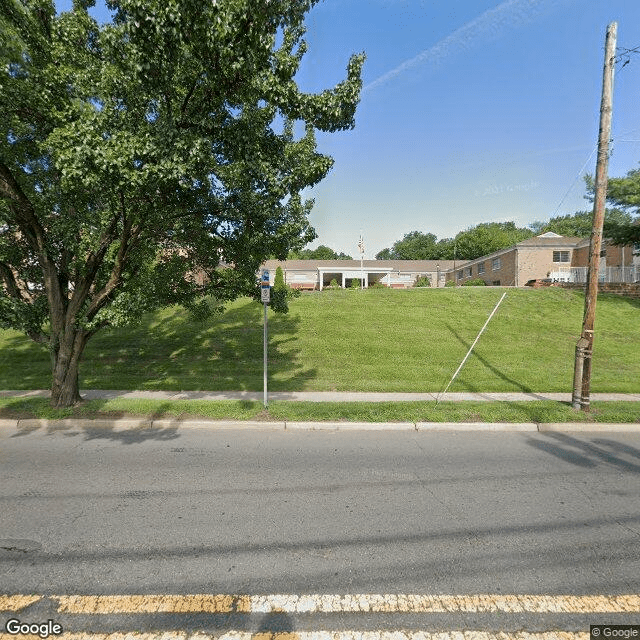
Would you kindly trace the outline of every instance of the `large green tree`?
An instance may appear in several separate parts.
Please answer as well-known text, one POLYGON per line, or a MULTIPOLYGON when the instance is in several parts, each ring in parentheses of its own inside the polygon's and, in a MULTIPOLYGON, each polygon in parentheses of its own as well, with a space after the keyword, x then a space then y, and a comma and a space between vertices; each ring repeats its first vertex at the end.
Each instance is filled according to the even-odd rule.
POLYGON ((52 0, 1 0, 0 5, 0 325, 19 329, 49 348, 52 360, 52 405, 66 406, 79 400, 78 366, 87 341, 102 327, 133 322, 145 311, 173 302, 203 310, 202 295, 209 294, 221 302, 255 290, 255 272, 270 254, 281 258, 316 237, 307 217, 313 203, 302 200, 301 191, 321 180, 332 166, 332 159, 316 151, 315 130, 330 132, 352 128, 360 90, 363 55, 350 58, 345 81, 319 94, 302 93, 294 80, 305 51, 304 17, 317 0, 231 0, 204 2, 197 0, 106 0, 114 16, 111 24, 100 25, 86 12, 95 0, 74 0, 72 11, 56 15, 52 0), (294 136, 295 122, 302 123, 303 136, 294 136))
POLYGON ((288 254, 288 259, 311 260, 352 260, 352 257, 342 252, 338 253, 326 245, 320 245, 314 249, 304 249, 299 251, 293 250, 288 254))
POLYGON ((437 249, 437 237, 431 233, 423 233, 419 231, 414 231, 404 235, 402 239, 395 242, 391 249, 384 249, 376 255, 376 259, 413 260, 419 260, 440 259, 437 249))
POLYGON ((457 258, 471 260, 514 245, 534 235, 530 229, 517 227, 514 222, 492 222, 490 223, 482 223, 457 234, 454 240, 457 258))
POLYGON ((453 238, 438 239, 434 234, 416 231, 406 234, 403 239, 396 242, 391 249, 384 249, 376 255, 376 259, 415 259, 428 260, 473 259, 513 245, 533 235, 530 229, 516 227, 515 222, 492 222, 479 224, 460 232, 453 238))
MULTIPOLYGON (((593 221, 593 211, 580 211, 575 213, 553 217, 547 221, 538 221, 531 224, 531 229, 537 234, 548 232, 553 232, 563 236, 588 238, 591 234, 593 221)), ((629 213, 616 209, 607 209, 605 217, 605 225, 626 225, 630 223, 632 219, 629 213)))
MULTIPOLYGON (((606 217, 604 227, 604 235, 612 240, 615 244, 626 245, 640 243, 640 169, 636 169, 627 173, 625 178, 609 178, 607 190, 607 199, 609 203, 623 211, 626 215, 626 219, 606 217)), ((588 185, 593 192, 592 181, 588 180, 588 185)))

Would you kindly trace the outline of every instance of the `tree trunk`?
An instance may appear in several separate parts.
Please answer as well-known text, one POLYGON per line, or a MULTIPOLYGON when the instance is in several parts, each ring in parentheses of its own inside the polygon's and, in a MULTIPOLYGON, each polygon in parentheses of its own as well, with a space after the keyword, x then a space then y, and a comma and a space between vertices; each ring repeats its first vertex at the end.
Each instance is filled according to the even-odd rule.
POLYGON ((75 328, 68 328, 65 332, 55 337, 56 341, 52 349, 52 361, 53 368, 51 398, 51 406, 58 408, 71 406, 81 401, 78 378, 79 362, 89 337, 84 330, 75 328))

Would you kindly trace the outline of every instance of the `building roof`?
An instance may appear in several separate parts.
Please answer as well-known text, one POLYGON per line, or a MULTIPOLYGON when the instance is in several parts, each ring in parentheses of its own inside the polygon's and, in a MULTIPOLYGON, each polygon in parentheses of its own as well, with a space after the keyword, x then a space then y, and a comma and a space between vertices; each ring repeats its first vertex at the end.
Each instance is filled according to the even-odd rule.
MULTIPOLYGON (((566 237, 550 232, 524 240, 516 244, 472 260, 362 260, 362 268, 370 272, 381 271, 393 271, 418 273, 425 272, 447 272, 462 268, 466 265, 479 262, 499 256, 521 247, 569 249, 589 245, 589 239, 574 237, 566 237)), ((325 271, 335 268, 336 272, 360 270, 361 260, 268 260, 263 266, 270 270, 275 270, 279 266, 289 271, 321 269, 325 271)))
POLYGON ((518 243, 514 246, 523 247, 574 247, 583 242, 584 242, 584 239, 579 237, 566 237, 557 235, 551 236, 544 234, 543 235, 529 238, 518 243))
MULTIPOLYGON (((368 271, 385 270, 408 272, 435 272, 439 269, 443 271, 459 266, 466 264, 466 260, 441 260, 362 260, 362 267, 368 271)), ((335 267, 338 271, 345 270, 356 270, 360 268, 361 260, 288 260, 284 261, 274 260, 267 260, 264 266, 268 269, 274 270, 279 266, 287 270, 311 270, 320 269, 327 270, 335 267)))

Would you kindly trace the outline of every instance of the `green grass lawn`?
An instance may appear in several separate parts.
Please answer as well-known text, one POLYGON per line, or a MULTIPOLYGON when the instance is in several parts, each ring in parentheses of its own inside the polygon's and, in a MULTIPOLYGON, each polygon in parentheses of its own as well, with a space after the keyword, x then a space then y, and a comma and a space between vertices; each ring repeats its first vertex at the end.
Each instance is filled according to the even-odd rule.
MULTIPOLYGON (((269 386, 272 391, 308 390, 434 392, 443 390, 504 290, 466 287, 453 289, 369 290, 343 290, 306 293, 291 302, 288 316, 269 314, 269 386)), ((170 308, 145 317, 141 325, 100 333, 89 343, 81 369, 81 388, 114 389, 217 390, 262 390, 262 305, 244 298, 230 305, 224 314, 200 323, 180 308, 170 308)), ((567 392, 571 391, 575 343, 580 333, 584 300, 581 292, 553 288, 533 290, 510 290, 450 391, 524 391, 567 392)), ((640 392, 640 302, 610 295, 600 295, 598 302, 591 392, 640 392)), ((15 332, 1 331, 0 336, 0 389, 35 389, 50 387, 49 352, 15 332)))
POLYGON ((301 402, 281 401, 271 402, 266 411, 261 402, 248 401, 159 400, 129 399, 90 400, 72 408, 53 409, 46 398, 0 398, 0 418, 36 418, 57 420, 68 418, 84 419, 101 418, 116 418, 137 416, 151 419, 176 418, 182 419, 197 418, 220 420, 364 422, 509 422, 520 423, 581 422, 640 423, 640 402, 594 402, 589 413, 574 410, 568 403, 548 401, 513 402, 442 402, 437 404, 433 401, 393 402, 301 402))

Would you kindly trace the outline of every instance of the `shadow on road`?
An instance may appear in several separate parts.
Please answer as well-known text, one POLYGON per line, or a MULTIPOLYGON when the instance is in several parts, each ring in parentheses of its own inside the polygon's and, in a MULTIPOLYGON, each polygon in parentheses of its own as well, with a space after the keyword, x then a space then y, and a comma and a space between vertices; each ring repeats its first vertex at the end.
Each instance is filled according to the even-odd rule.
POLYGON ((586 440, 577 438, 565 433, 548 433, 536 438, 528 438, 529 445, 538 450, 552 455, 568 463, 584 468, 594 468, 603 463, 629 472, 640 473, 640 463, 633 460, 640 460, 640 449, 611 440, 602 438, 586 440))
POLYGON ((260 622, 256 633, 261 634, 272 634, 276 633, 281 634, 288 634, 288 640, 296 640, 292 618, 284 612, 278 611, 274 611, 264 615, 264 616, 260 622))

